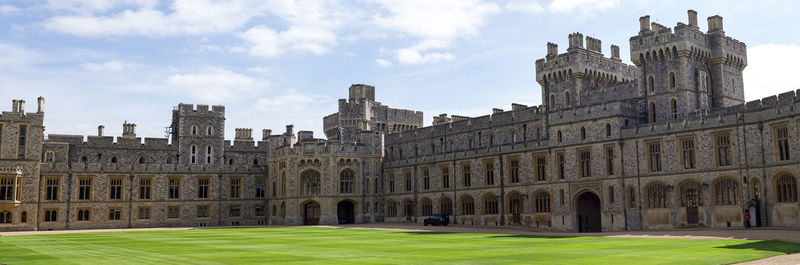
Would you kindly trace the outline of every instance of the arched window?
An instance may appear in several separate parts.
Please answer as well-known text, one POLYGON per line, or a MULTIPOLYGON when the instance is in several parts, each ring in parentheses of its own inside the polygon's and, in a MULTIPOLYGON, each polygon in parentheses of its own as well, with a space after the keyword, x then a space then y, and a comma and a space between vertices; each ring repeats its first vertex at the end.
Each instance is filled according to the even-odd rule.
POLYGON ((353 192, 354 180, 354 173, 351 169, 346 169, 340 172, 340 193, 345 194, 349 194, 353 192))
POLYGON ((445 197, 440 199, 440 213, 446 215, 452 215, 453 213, 453 209, 452 200, 449 198, 445 197))
POLYGON ((88 165, 88 157, 86 155, 82 155, 80 159, 81 164, 85 165, 84 166, 88 165))
POLYGON ((515 130, 511 129, 509 133, 509 138, 511 142, 511 143, 515 143, 517 140, 516 138, 516 134, 515 130))
POLYGON ((432 204, 431 200, 426 197, 420 200, 420 210, 421 216, 429 216, 433 215, 433 211, 432 204))
POLYGON ((738 183, 734 180, 730 178, 724 178, 717 181, 714 186, 714 191, 715 205, 739 205, 739 194, 738 183))
POLYGON ((12 213, 7 211, 0 211, 0 224, 11 224, 12 222, 12 213))
POLYGON ((668 208, 666 186, 661 183, 654 183, 647 186, 646 190, 647 194, 647 207, 651 209, 660 208, 668 208))
POLYGON ((681 207, 694 206, 702 206, 703 204, 701 183, 694 181, 688 181, 680 185, 680 195, 681 207))
POLYGON ((196 125, 192 125, 191 130, 191 134, 193 135, 197 135, 197 131, 198 129, 196 125))
POLYGON ((636 204, 636 193, 634 189, 632 187, 628 189, 628 208, 635 208, 636 204))
POLYGON ((25 211, 21 212, 20 221, 22 223, 26 223, 27 221, 27 213, 28 212, 25 211))
POLYGON ((654 102, 650 102, 649 107, 648 115, 649 117, 649 122, 653 123, 656 122, 656 107, 654 102))
POLYGON ((259 165, 259 163, 258 159, 254 159, 253 161, 253 165, 255 166, 259 165))
POLYGON ((138 163, 141 164, 145 164, 146 162, 146 160, 144 156, 140 156, 138 159, 138 163))
POLYGON ((571 104, 571 100, 569 91, 566 91, 565 94, 565 106, 570 106, 571 104))
POLYGON ((391 199, 386 201, 386 217, 397 217, 397 203, 391 199))
POLYGON ((671 89, 674 89, 676 86, 676 82, 675 73, 673 72, 669 72, 669 85, 671 89))
POLYGON ((461 215, 474 215, 474 201, 472 197, 470 196, 463 196, 461 200, 461 215))
POLYGON ((555 107, 555 95, 551 94, 550 97, 549 105, 551 109, 554 109, 555 107))
POLYGON ((207 134, 207 136, 212 136, 213 134, 213 127, 210 125, 209 124, 206 128, 207 134))
POLYGON ((206 151, 206 162, 207 164, 211 164, 212 162, 212 157, 213 151, 212 146, 208 145, 206 151))
POLYGON ((118 162, 118 158, 116 156, 112 156, 110 160, 111 163, 113 164, 117 164, 118 162))
POLYGON ((557 142, 560 143, 561 143, 563 139, 562 137, 562 133, 559 129, 559 131, 557 131, 557 142))
POLYGON ((606 123, 605 126, 605 131, 606 137, 611 137, 611 125, 608 123, 606 123))
POLYGON ((190 149, 191 157, 191 164, 196 164, 197 152, 197 147, 196 145, 192 145, 190 149))
POLYGON ((752 194, 754 199, 758 199, 760 198, 761 190, 760 183, 757 178, 752 181, 752 194))
POLYGON ((281 181, 281 196, 284 197, 286 196, 286 187, 287 183, 286 176, 286 171, 282 172, 281 181))
POLYGON ((797 189, 797 181, 795 177, 788 174, 784 174, 778 178, 776 182, 776 194, 778 203, 791 202, 798 202, 797 189))
POLYGON ((167 156, 165 159, 165 164, 173 164, 174 162, 174 158, 171 156, 167 156))
POLYGON ((541 135, 541 128, 538 126, 536 126, 535 129, 535 136, 534 134, 536 140, 540 139, 541 135))
POLYGON ((280 208, 280 215, 281 217, 285 217, 286 215, 286 203, 284 202, 282 202, 280 208))
POLYGON ((670 102, 670 106, 672 117, 673 120, 677 120, 679 118, 678 116, 678 112, 677 103, 676 99, 671 99, 670 102))
POLYGON ((302 195, 316 195, 320 194, 320 175, 318 171, 312 170, 306 170, 301 174, 302 182, 302 195))
POLYGON ((581 140, 585 140, 586 138, 586 131, 585 127, 581 127, 581 140))
POLYGON ((550 194, 544 191, 538 191, 534 196, 534 211, 537 213, 547 213, 551 212, 550 199, 550 194))
POLYGON ((235 164, 234 163, 234 159, 232 158, 228 160, 228 164, 231 165, 235 164))
POLYGON ((497 198, 494 194, 490 193, 484 197, 484 214, 489 215, 494 214, 498 214, 498 203, 497 198))
POLYGON ((654 92, 654 78, 653 76, 649 76, 647 85, 648 89, 650 92, 654 92))

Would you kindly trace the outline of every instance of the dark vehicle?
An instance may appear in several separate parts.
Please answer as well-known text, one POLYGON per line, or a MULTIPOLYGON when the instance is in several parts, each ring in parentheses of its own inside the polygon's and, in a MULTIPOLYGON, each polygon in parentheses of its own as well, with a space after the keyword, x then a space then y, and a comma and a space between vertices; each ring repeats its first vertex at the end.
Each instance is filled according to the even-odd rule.
POLYGON ((447 226, 449 223, 449 219, 447 215, 439 214, 434 214, 424 220, 424 226, 431 225, 435 226, 440 225, 447 226))

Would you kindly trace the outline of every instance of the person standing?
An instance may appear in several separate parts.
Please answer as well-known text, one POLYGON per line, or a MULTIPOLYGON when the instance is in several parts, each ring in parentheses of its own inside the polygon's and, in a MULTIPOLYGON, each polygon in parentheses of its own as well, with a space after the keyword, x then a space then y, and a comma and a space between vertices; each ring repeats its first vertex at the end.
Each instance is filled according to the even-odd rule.
POLYGON ((750 221, 751 217, 749 211, 749 210, 745 212, 745 217, 744 215, 745 223, 745 228, 749 229, 751 226, 750 221))

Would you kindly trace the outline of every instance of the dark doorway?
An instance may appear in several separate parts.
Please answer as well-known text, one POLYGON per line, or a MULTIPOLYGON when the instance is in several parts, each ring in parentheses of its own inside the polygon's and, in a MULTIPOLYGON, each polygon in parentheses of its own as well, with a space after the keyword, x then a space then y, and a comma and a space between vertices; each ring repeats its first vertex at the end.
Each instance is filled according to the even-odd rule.
POLYGON ((576 205, 578 217, 578 232, 602 232, 601 219, 601 208, 599 196, 591 192, 585 192, 578 197, 576 205))
POLYGON ((699 199, 698 192, 696 188, 692 187, 685 190, 686 202, 686 208, 687 224, 697 224, 699 221, 699 213, 698 209, 699 199))
POLYGON ((347 201, 342 201, 337 205, 337 210, 338 220, 339 224, 350 224, 355 223, 355 206, 353 202, 347 201))
POLYGON ((512 224, 521 224, 521 220, 522 206, 521 200, 518 195, 515 194, 511 199, 510 202, 510 211, 512 215, 512 221, 511 219, 512 224))
POLYGON ((412 221, 412 217, 414 216, 414 208, 413 204, 409 201, 406 201, 405 204, 405 217, 408 222, 412 221))
POLYGON ((319 224, 320 212, 320 207, 319 203, 313 201, 305 204, 303 208, 304 210, 304 225, 317 225, 319 224))

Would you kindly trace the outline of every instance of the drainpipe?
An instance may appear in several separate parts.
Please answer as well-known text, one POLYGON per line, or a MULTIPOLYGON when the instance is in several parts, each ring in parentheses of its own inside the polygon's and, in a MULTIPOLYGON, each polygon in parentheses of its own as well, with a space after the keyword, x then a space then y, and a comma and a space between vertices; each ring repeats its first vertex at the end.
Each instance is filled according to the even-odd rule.
POLYGON ((636 167, 637 173, 638 205, 638 213, 640 221, 640 227, 643 231, 644 229, 644 225, 642 213, 642 205, 641 184, 641 178, 640 165, 639 156, 640 158, 639 149, 639 141, 636 141, 636 167))
POLYGON ((499 174, 500 178, 500 194, 501 198, 500 213, 501 213, 500 218, 500 225, 505 225, 505 200, 504 173, 504 163, 502 155, 498 155, 498 158, 500 166, 500 170, 499 174))
POLYGON ((129 204, 128 211, 128 228, 132 228, 132 220, 133 204, 132 206, 133 200, 133 188, 134 184, 135 176, 131 170, 131 172, 129 176, 129 183, 128 188, 129 186, 128 200, 129 204))
POLYGON ((624 217, 623 220, 624 224, 624 228, 626 231, 630 229, 629 228, 627 222, 627 208, 625 204, 626 202, 625 197, 626 199, 626 187, 624 179, 625 179, 624 165, 625 164, 621 162, 624 157, 624 140, 619 139, 620 153, 620 176, 622 179, 622 185, 621 189, 622 193, 623 196, 619 197, 624 200, 621 203, 624 217))
POLYGON ((763 122, 759 122, 759 128, 761 136, 761 155, 762 161, 761 159, 762 167, 761 165, 762 172, 762 176, 764 189, 764 196, 762 197, 765 205, 763 212, 765 212, 764 217, 764 226, 769 226, 769 201, 767 195, 767 190, 768 185, 767 178, 765 170, 766 165, 764 145, 764 133, 763 122))
POLYGON ((222 198, 222 178, 223 178, 221 174, 218 174, 218 220, 218 224, 216 225, 221 226, 222 224, 221 220, 222 218, 222 210, 221 206, 222 198))
POLYGON ((36 215, 35 221, 36 223, 36 231, 40 231, 40 226, 39 215, 41 211, 41 196, 42 198, 41 192, 43 189, 43 176, 40 170, 39 181, 39 190, 37 198, 36 215))

